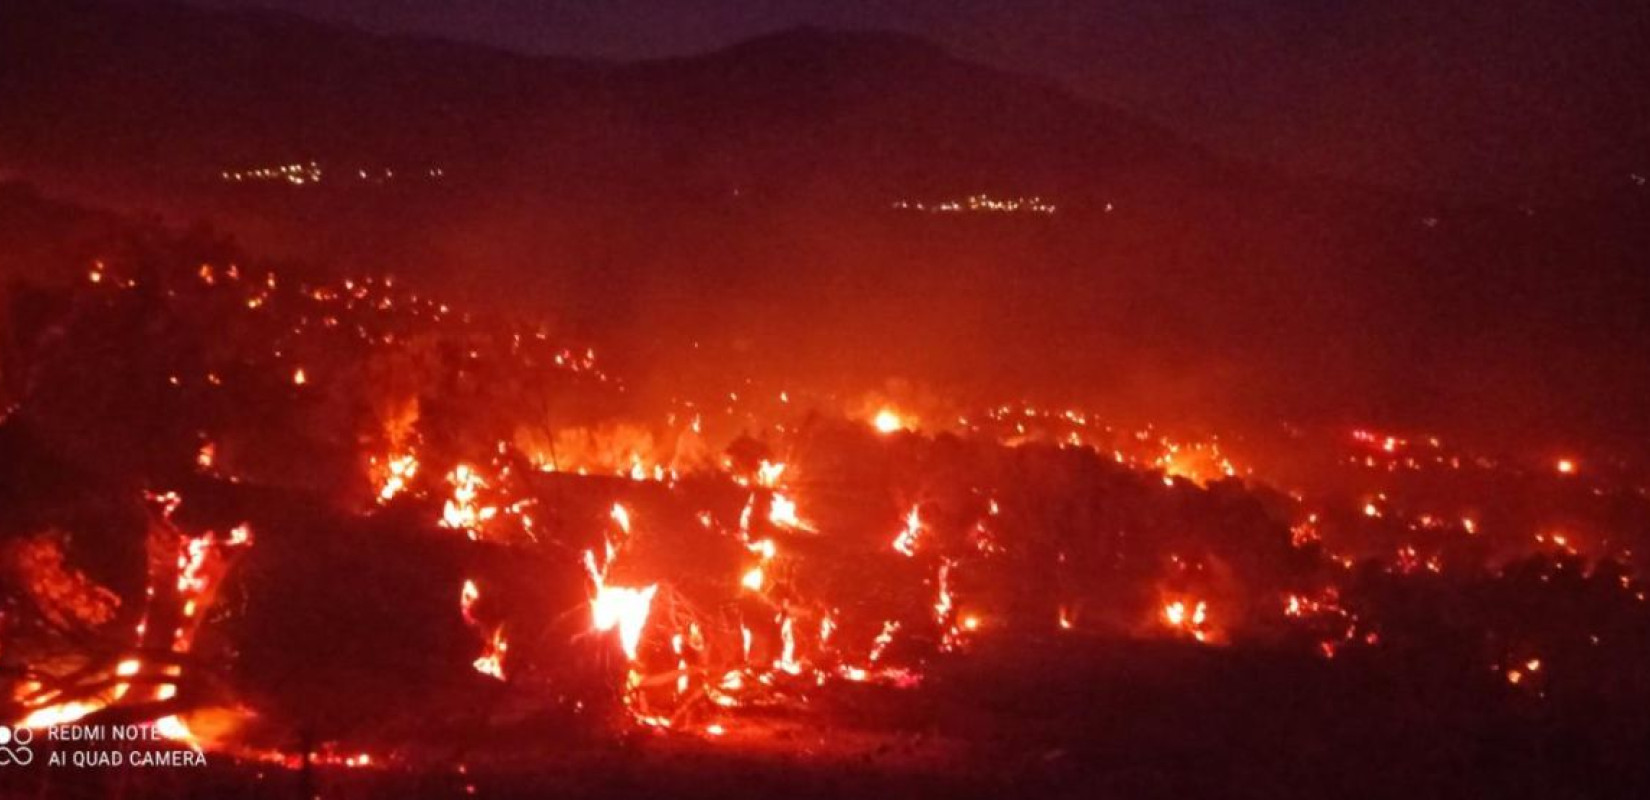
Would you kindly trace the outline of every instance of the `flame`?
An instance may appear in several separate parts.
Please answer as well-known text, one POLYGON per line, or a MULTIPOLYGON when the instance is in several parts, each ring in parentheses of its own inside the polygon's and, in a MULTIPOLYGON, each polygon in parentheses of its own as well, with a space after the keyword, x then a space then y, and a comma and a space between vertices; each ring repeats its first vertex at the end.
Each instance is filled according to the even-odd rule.
POLYGON ((503 681, 505 677, 503 666, 503 659, 507 648, 507 644, 503 636, 502 628, 495 630, 492 637, 487 641, 485 650, 473 663, 474 669, 479 673, 503 681))
POLYGON ((774 664, 775 668, 794 675, 801 672, 802 668, 796 657, 796 643, 794 633, 793 619, 787 616, 782 621, 780 630, 782 641, 782 650, 780 658, 774 664))
POLYGON ((480 597, 479 589, 473 580, 466 579, 460 592, 460 606, 462 615, 467 622, 473 625, 476 623, 473 613, 474 606, 480 597))
POLYGON ((453 495, 444 505, 442 518, 439 523, 443 527, 466 531, 471 539, 479 538, 478 528, 495 517, 499 511, 496 507, 479 504, 477 499, 481 489, 486 488, 488 484, 470 465, 460 463, 449 475, 448 479, 453 488, 453 495))
MULTIPOLYGON (((181 620, 169 635, 169 649, 175 653, 187 653, 218 585, 227 570, 233 549, 250 545, 253 538, 250 527, 243 523, 223 537, 209 531, 197 536, 184 536, 172 530, 179 538, 155 537, 150 542, 176 542, 174 587, 181 620)), ((24 704, 33 706, 17 724, 33 728, 70 724, 100 710, 126 702, 134 704, 169 701, 177 696, 180 673, 175 665, 153 670, 143 681, 136 680, 144 671, 144 663, 139 658, 125 658, 116 663, 112 672, 90 673, 89 681, 109 687, 90 697, 54 703, 56 692, 24 704)), ((195 745, 198 740, 185 722, 175 714, 157 718, 153 724, 158 735, 195 745)), ((181 500, 175 492, 146 495, 168 527, 181 500)), ((141 640, 148 624, 148 611, 134 629, 141 640)), ((150 586, 149 597, 154 598, 154 586, 150 586)))
MULTIPOLYGON (((657 583, 639 589, 606 585, 605 570, 596 567, 594 552, 586 550, 584 556, 585 566, 595 588, 590 602, 592 613, 592 628, 599 632, 618 631, 622 648, 629 660, 635 661, 640 640, 650 612, 652 601, 657 589, 657 583)), ((615 513, 623 511, 622 506, 614 505, 615 513)), ((628 515, 623 524, 628 528, 628 515)))
MULTIPOLYGON (((425 482, 444 473, 452 491, 443 501, 439 524, 477 538, 496 516, 520 521, 523 529, 533 535, 532 522, 524 511, 534 500, 509 496, 512 466, 524 463, 572 474, 675 483, 678 466, 684 475, 724 482, 719 488, 749 493, 738 523, 739 540, 752 554, 714 583, 717 591, 733 590, 736 598, 721 598, 715 629, 708 618, 694 616, 707 609, 671 592, 659 615, 650 614, 661 583, 621 586, 608 583, 616 557, 632 532, 632 513, 621 503, 612 503, 609 522, 589 519, 605 528, 604 547, 583 551, 593 632, 614 634, 629 662, 625 680, 626 702, 638 724, 661 727, 695 724, 711 735, 720 735, 721 723, 707 724, 704 716, 662 713, 648 702, 670 702, 669 689, 674 684, 678 713, 700 698, 690 691, 697 680, 712 704, 737 707, 749 698, 732 694, 768 690, 788 693, 812 680, 882 680, 904 684, 913 674, 882 663, 902 623, 883 617, 857 618, 864 604, 830 596, 807 597, 805 590, 819 588, 806 557, 825 537, 804 544, 799 537, 787 540, 787 561, 778 565, 775 538, 762 538, 764 524, 785 533, 815 530, 800 513, 795 488, 797 472, 812 463, 762 459, 753 468, 743 456, 716 465, 706 430, 727 433, 742 425, 763 447, 777 443, 780 454, 806 441, 779 438, 797 432, 738 407, 742 397, 772 400, 775 388, 747 382, 740 392, 718 393, 713 405, 675 398, 663 429, 675 435, 654 445, 659 427, 603 423, 598 427, 533 432, 543 421, 487 420, 507 423, 513 445, 500 441, 496 457, 489 462, 436 461, 445 450, 431 446, 422 454, 430 460, 422 467, 409 446, 426 447, 413 428, 418 412, 386 433, 387 449, 370 462, 369 482, 380 505, 423 489, 413 484, 422 469, 425 482), (860 625, 883 618, 882 626, 859 665, 849 661, 864 644, 860 625), (738 625, 741 663, 733 665, 732 626, 738 625), (662 644, 669 639, 675 672, 669 671, 662 644), (651 636, 645 659, 640 651, 643 635, 651 636), (788 681, 782 673, 808 676, 804 681, 788 681), (761 637, 764 650, 754 651, 756 637, 761 637), (725 407, 728 422, 717 422, 725 407), (714 635, 699 630, 702 621, 714 635)), ((1098 417, 1076 409, 1041 409, 1022 402, 954 416, 957 430, 1009 448, 1046 441, 1060 448, 1083 448, 1190 496, 1193 485, 1240 474, 1216 438, 1174 439, 1150 426, 1115 430, 1098 417)), ((1020 617, 1009 614, 994 618, 971 594, 958 594, 957 568, 989 570, 988 560, 1015 551, 1017 526, 991 522, 1001 511, 994 493, 1005 486, 973 485, 970 504, 978 514, 964 542, 953 541, 951 524, 926 529, 919 504, 902 511, 890 548, 900 557, 915 559, 920 548, 925 558, 901 565, 907 574, 933 560, 938 563, 932 586, 918 578, 898 606, 905 624, 920 623, 920 635, 909 638, 913 649, 934 645, 945 651, 966 643, 968 631, 1010 629, 1020 617), (919 596, 932 588, 932 604, 925 614, 919 596)), ((1425 515, 1411 512, 1416 504, 1392 483, 1380 482, 1333 496, 1346 513, 1307 513, 1308 508, 1326 509, 1328 498, 1316 498, 1309 507, 1304 488, 1287 493, 1302 506, 1290 520, 1291 542, 1326 552, 1349 517, 1363 528, 1477 534, 1479 524, 1461 508, 1435 508, 1425 515), (1362 522, 1359 511, 1366 516, 1383 522, 1362 522)), ((228 536, 178 536, 178 553, 163 552, 169 576, 175 554, 178 610, 185 621, 169 641, 174 650, 184 651, 210 606, 212 591, 222 577, 222 548, 250 542, 250 531, 241 525, 228 536)), ((109 688, 105 696, 52 705, 28 704, 29 719, 73 719, 114 703, 171 698, 178 690, 175 680, 166 684, 157 663, 128 659, 113 667, 103 666, 96 677, 109 688)), ((1444 449, 1436 437, 1392 435, 1357 429, 1351 436, 1355 454, 1346 461, 1358 469, 1419 470, 1427 463, 1460 470, 1463 457, 1444 449)), ((1337 605, 1331 588, 1314 595, 1284 595, 1283 614, 1289 619, 1334 625, 1333 634, 1318 644, 1329 657, 1341 643, 1376 640, 1373 631, 1357 629, 1357 618, 1337 605)), ((507 644, 502 626, 495 623, 475 581, 464 580, 459 599, 462 617, 477 633, 479 654, 472 663, 477 672, 503 680, 507 644)), ((1167 596, 1141 612, 1146 626, 1207 643, 1220 637, 1208 601, 1185 595, 1167 596)), ((353 322, 366 338, 368 333, 342 309, 364 299, 363 308, 389 309, 390 297, 371 300, 353 282, 344 281, 344 289, 304 286, 303 299, 339 305, 334 313, 309 316, 305 322, 347 330, 353 322)), ((883 436, 915 431, 919 421, 881 397, 853 408, 850 416, 883 436)), ((594 370, 594 352, 565 349, 548 354, 558 369, 606 381, 608 377, 594 370)), ((1060 605, 1037 613, 1045 626, 1050 609, 1059 631, 1074 630, 1084 594, 1058 595, 1060 605)), ((1541 527, 1536 541, 1573 551, 1579 538, 1604 543, 1604 532, 1587 529, 1554 532, 1541 527)), ((1566 450, 1534 457, 1538 469, 1555 468, 1559 475, 1579 475, 1581 454, 1566 450)), ((274 301, 274 275, 267 275, 267 288, 238 298, 235 307, 268 308, 258 318, 269 318, 284 305, 274 301)), ((1424 555, 1428 547, 1399 544, 1394 565, 1439 570, 1442 562, 1424 555)), ((289 376, 296 387, 308 384, 307 372, 277 351, 270 379, 279 384, 289 376)), ((197 279, 227 292, 238 278, 236 270, 201 266, 197 279)), ((1543 666, 1538 658, 1506 662, 1508 681, 1529 683, 1543 666)), ((222 454, 212 442, 196 438, 195 464, 204 472, 216 469, 222 454)), ((930 521, 954 519, 945 481, 941 481, 928 510, 930 521)), ((726 510, 697 512, 704 533, 724 533, 726 510)), ((222 383, 217 373, 171 375, 172 386, 222 383)), ((413 297, 396 308, 420 308, 440 319, 449 313, 447 307, 413 297)), ((1257 604, 1233 602, 1220 621, 1235 626, 1257 604)), ((88 279, 115 287, 131 284, 97 265, 88 279)), ((842 496, 822 474, 818 494, 808 493, 810 504, 842 496)), ((776 393, 780 404, 811 405, 797 387, 776 393)), ((184 720, 170 716, 156 722, 179 736, 190 736, 184 720)), ((900 450, 933 440, 911 435, 897 437, 900 450)), ((560 546, 563 520, 557 518, 554 531, 540 544, 560 546)), ((1329 564, 1352 565, 1350 555, 1326 555, 1329 564)), ((370 338, 388 345, 400 334, 373 333, 370 338)), ((1098 630, 1106 624, 1105 614, 1083 617, 1098 630)), ((1026 523, 1039 513, 1033 505, 1014 521, 1026 523)), ((473 345, 468 358, 484 359, 483 345, 473 345)), ((444 435, 430 437, 429 444, 456 441, 444 435)), ((842 520, 856 515, 822 514, 821 519, 842 520)), ((911 481, 896 491, 908 491, 924 483, 911 481)), ((669 487, 628 487, 638 493, 669 487)), ((656 567, 651 559, 638 559, 641 566, 656 567)), ((520 347, 525 336, 517 332, 514 345, 520 347)), ((330 376, 333 364, 317 365, 330 376)), ((937 409, 944 405, 924 403, 920 408, 937 409)), ((627 578, 627 583, 642 584, 643 578, 627 578)), ((1464 460, 1484 466, 1484 458, 1464 460)), ((895 559, 883 550, 878 559, 895 559)), ((983 208, 999 201, 980 200, 983 208)), ((871 543, 879 551, 884 538, 871 543)), ((995 587, 982 596, 997 596, 995 587)), ((668 532, 666 519, 658 528, 668 532)))
POLYGON ((914 557, 917 540, 922 530, 922 526, 918 507, 914 505, 905 517, 905 526, 893 541, 892 545, 894 550, 908 557, 914 557))
POLYGON ((1163 618, 1168 627, 1189 635, 1199 642, 1209 641, 1212 633, 1206 626, 1208 622, 1208 608, 1206 602, 1199 600, 1190 603, 1184 600, 1175 600, 1165 604, 1163 608, 1163 618))
POLYGON ((772 524, 781 527, 802 530, 811 530, 810 526, 798 517, 796 503, 783 494, 775 493, 770 501, 769 520, 772 524))
POLYGON ((759 464, 757 473, 758 485, 768 488, 774 488, 778 483, 779 479, 786 469, 786 463, 775 463, 763 459, 759 464))
POLYGON ((38 709, 30 713, 17 723, 17 727, 37 729, 70 724, 104 707, 107 704, 94 702, 72 701, 38 709))
POLYGON ((882 629, 874 641, 867 659, 872 663, 879 661, 888 646, 892 643, 894 635, 901 628, 900 623, 893 621, 885 621, 882 629))
POLYGON ((873 426, 879 433, 890 434, 908 429, 910 426, 907 421, 891 408, 884 407, 877 412, 872 422, 873 426))
POLYGON ((188 743, 196 743, 197 737, 185 722, 175 715, 170 715, 156 720, 153 724, 155 732, 164 737, 173 740, 188 743))
POLYGON ((593 629, 601 632, 618 631, 622 648, 628 659, 635 660, 640 639, 650 611, 651 603, 657 588, 656 584, 639 589, 620 587, 598 586, 595 597, 591 600, 593 629))
MULTIPOLYGON (((490 634, 483 633, 483 651, 471 664, 478 673, 500 680, 504 680, 503 660, 507 649, 507 643, 503 635, 503 626, 494 626, 490 634)), ((460 612, 466 624, 474 628, 481 629, 485 626, 476 616, 475 610, 481 596, 477 584, 472 580, 466 579, 460 591, 460 612)))
POLYGON ((382 479, 377 496, 379 504, 386 503, 407 489, 409 483, 416 475, 419 465, 415 455, 408 453, 390 459, 386 462, 382 479))
MULTIPOLYGON (((934 613, 936 624, 943 631, 940 646, 941 651, 950 651, 958 646, 958 628, 952 619, 955 607, 950 588, 950 576, 954 563, 948 560, 941 564, 937 573, 937 589, 934 613)), ((973 618, 966 618, 963 627, 972 630, 967 624, 973 618)))

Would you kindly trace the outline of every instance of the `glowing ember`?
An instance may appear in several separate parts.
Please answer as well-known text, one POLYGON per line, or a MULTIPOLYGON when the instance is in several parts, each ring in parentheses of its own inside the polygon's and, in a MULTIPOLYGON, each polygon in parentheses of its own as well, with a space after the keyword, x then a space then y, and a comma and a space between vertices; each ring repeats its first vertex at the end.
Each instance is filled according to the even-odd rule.
POLYGON ((868 659, 872 664, 879 661, 888 647, 892 642, 895 634, 901 628, 900 623, 893 621, 887 621, 873 643, 868 659))
POLYGON ((796 657, 796 645, 793 621, 790 617, 785 617, 780 627, 782 642, 782 650, 780 658, 775 662, 775 668, 791 674, 799 674, 802 668, 796 657))
MULTIPOLYGON (((483 652, 474 661, 472 665, 478 673, 500 680, 504 680, 503 659, 508 646, 503 635, 502 626, 494 626, 490 633, 483 633, 483 652)), ((462 617, 468 625, 482 631, 487 627, 477 617, 475 611, 480 598, 479 588, 473 580, 465 580, 460 592, 460 609, 462 617)))
POLYGON ((205 442, 200 448, 197 453, 196 462, 197 466, 203 471, 210 470, 214 467, 216 456, 216 446, 211 442, 205 442))
POLYGON ((914 557, 918 537, 922 530, 922 524, 917 506, 913 506, 905 518, 905 526, 893 541, 892 546, 894 550, 908 557, 914 557))
POLYGON ((466 580, 463 585, 460 596, 460 604, 461 612, 465 620, 471 624, 475 624, 473 609, 480 596, 479 589, 473 580, 466 580))
POLYGON ((445 503, 440 524, 444 527, 466 531, 472 539, 478 538, 477 528, 497 516, 498 511, 496 507, 480 505, 477 500, 480 490, 488 485, 473 468, 465 464, 460 464, 449 474, 448 479, 453 488, 452 497, 445 503))
POLYGON ((1207 604, 1200 600, 1190 603, 1183 600, 1176 600, 1163 605, 1163 618, 1168 627, 1191 636, 1195 641, 1204 642, 1209 640, 1211 633, 1207 628, 1208 616, 1207 604))
POLYGON ((386 503, 406 490, 410 481, 414 478, 418 469, 418 462, 411 453, 390 459, 385 465, 377 497, 379 503, 386 503))

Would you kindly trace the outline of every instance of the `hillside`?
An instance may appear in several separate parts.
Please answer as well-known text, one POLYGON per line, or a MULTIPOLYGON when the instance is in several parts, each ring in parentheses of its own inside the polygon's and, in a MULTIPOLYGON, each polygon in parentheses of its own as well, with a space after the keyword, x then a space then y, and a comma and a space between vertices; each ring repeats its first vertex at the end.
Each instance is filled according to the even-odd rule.
POLYGON ((387 271, 482 302, 552 316, 655 369, 702 345, 723 348, 761 369, 853 379, 903 376, 972 389, 1011 383, 1033 393, 1103 399, 1129 411, 1268 420, 1341 415, 1424 425, 1611 437, 1644 423, 1630 399, 1650 385, 1643 360, 1647 191, 1631 182, 1586 196, 1498 206, 1366 189, 1218 159, 1125 111, 1079 98, 1045 82, 968 63, 912 36, 796 29, 691 58, 627 64, 522 57, 461 44, 378 36, 273 14, 226 14, 165 5, 25 0, 5 6, 0 91, 13 99, 0 130, 0 162, 10 174, 86 206, 157 212, 178 227, 204 221, 260 254, 352 272, 387 271))

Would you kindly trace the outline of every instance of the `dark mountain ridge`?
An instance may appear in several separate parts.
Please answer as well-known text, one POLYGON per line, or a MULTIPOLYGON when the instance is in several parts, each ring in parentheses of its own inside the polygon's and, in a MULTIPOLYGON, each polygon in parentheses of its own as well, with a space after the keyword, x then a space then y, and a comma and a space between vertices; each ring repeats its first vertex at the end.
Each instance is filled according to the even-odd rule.
POLYGON ((1470 204, 1297 177, 1214 157, 1157 126, 1037 80, 963 62, 928 42, 897 34, 789 30, 702 56, 629 64, 523 57, 460 44, 370 35, 276 14, 218 13, 171 5, 17 0, 0 9, 0 168, 88 206, 156 210, 180 225, 204 219, 263 256, 303 259, 350 271, 389 272, 551 317, 663 364, 689 343, 727 342, 756 369, 869 378, 898 374, 980 387, 1105 397, 1165 414, 1238 410, 1268 419, 1297 415, 1559 431, 1585 427, 1615 434, 1650 427, 1632 400, 1648 388, 1644 307, 1650 306, 1646 190, 1630 183, 1584 198, 1525 205, 1470 204), (980 193, 1002 200, 1040 196, 1059 210, 1054 214, 902 212, 895 204, 955 202, 980 193), (225 172, 315 161, 326 173, 320 182, 225 182, 225 172))

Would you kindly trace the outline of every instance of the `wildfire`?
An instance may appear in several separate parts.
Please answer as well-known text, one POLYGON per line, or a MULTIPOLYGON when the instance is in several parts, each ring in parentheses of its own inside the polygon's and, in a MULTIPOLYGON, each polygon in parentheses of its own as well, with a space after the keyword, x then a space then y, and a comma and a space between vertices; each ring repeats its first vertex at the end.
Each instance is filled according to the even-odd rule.
MULTIPOLYGON (((1079 409, 1038 409, 1020 401, 956 414, 954 429, 971 450, 993 448, 991 469, 957 470, 934 455, 933 416, 919 432, 916 419, 891 406, 861 405, 835 426, 857 447, 873 447, 898 457, 891 482, 854 508, 862 482, 815 466, 808 427, 767 420, 739 402, 774 398, 773 387, 748 382, 737 392, 718 392, 713 402, 674 400, 663 429, 645 423, 529 431, 521 420, 502 420, 496 457, 484 461, 467 447, 478 439, 431 427, 419 436, 416 410, 401 423, 385 426, 387 447, 371 460, 356 456, 380 505, 429 490, 428 502, 442 501, 440 516, 423 522, 488 540, 485 546, 443 541, 442 547, 473 547, 477 564, 498 564, 515 552, 566 561, 580 559, 590 585, 573 587, 573 606, 589 602, 589 631, 607 654, 615 638, 625 657, 624 701, 637 725, 722 735, 723 722, 707 724, 701 700, 722 708, 761 705, 776 698, 809 702, 808 691, 835 679, 912 685, 932 650, 955 652, 984 639, 967 635, 982 630, 1004 639, 1025 618, 1003 592, 1021 590, 1007 580, 1046 579, 1050 605, 1034 605, 1033 628, 1082 629, 1099 633, 1118 619, 1080 583, 1090 574, 1170 541, 1180 575, 1175 579, 1123 562, 1116 573, 1176 587, 1143 607, 1130 602, 1124 627, 1211 644, 1279 622, 1302 626, 1325 657, 1346 644, 1379 638, 1319 578, 1253 583, 1253 569, 1208 540, 1193 511, 1221 492, 1244 497, 1240 483, 1207 484, 1254 471, 1237 467, 1215 438, 1173 438, 1149 425, 1117 426, 1079 409), (677 576, 694 566, 692 558, 676 558, 661 569, 658 550, 636 555, 617 573, 636 520, 624 503, 584 506, 581 491, 605 492, 610 486, 624 498, 648 498, 640 547, 651 547, 682 530, 695 537, 662 549, 665 556, 717 548, 715 574, 677 576), (1023 456, 1047 455, 1078 464, 1077 474, 1099 478, 1090 505, 1069 505, 1066 497, 989 482, 1005 475, 1069 476, 1023 456), (527 511, 540 502, 554 511, 539 519, 543 534, 508 542, 501 532, 516 521, 532 533, 527 511), (1152 485, 1151 497, 1128 497, 1114 505, 1105 490, 1152 485), (712 436, 746 437, 718 460, 712 436), (1268 586, 1264 603, 1247 603, 1234 592, 1268 586), (797 474, 807 476, 808 519, 799 509, 797 474), (902 511, 885 507, 888 497, 923 498, 902 511), (532 465, 559 475, 511 474, 513 465, 532 465), (1075 509, 1083 515, 1067 523, 1038 521, 1075 509), (1180 592, 1190 585, 1193 593, 1220 587, 1215 602, 1180 592), (841 542, 852 542, 852 560, 832 560, 841 542), (601 528, 603 543, 568 545, 596 533, 601 528), (863 549, 864 519, 873 519, 867 554, 863 549), (680 516, 653 520, 656 507, 680 516), (1104 536, 1102 549, 1081 549, 1104 536)), ((1245 516, 1243 504, 1231 503, 1234 532, 1249 523, 1295 546, 1300 564, 1318 557, 1351 587, 1353 554, 1330 553, 1347 529, 1403 536, 1479 535, 1484 503, 1416 499, 1395 478, 1354 485, 1331 495, 1289 490, 1282 515, 1245 516)), ((187 653, 237 548, 251 543, 251 529, 242 524, 224 534, 174 535, 175 550, 158 551, 166 573, 151 581, 151 592, 176 597, 177 613, 154 617, 158 636, 144 636, 150 613, 138 625, 139 646, 187 653)), ((105 690, 84 696, 33 689, 19 697, 26 725, 60 724, 114 705, 171 700, 179 690, 179 669, 158 658, 115 657, 83 668, 105 690)), ((467 578, 459 589, 459 612, 477 639, 473 670, 496 680, 538 675, 526 616, 508 618, 518 649, 512 653, 491 592, 467 578)), ((1337 449, 1334 462, 1398 477, 1429 465, 1453 470, 1491 463, 1445 449, 1436 438, 1358 431, 1353 432, 1352 457, 1337 449)), ((192 433, 180 453, 193 446, 202 483, 246 458, 245 440, 214 428, 220 446, 192 433)), ((1380 557, 1395 581, 1411 570, 1443 573, 1442 542, 1382 544, 1380 557)), ((317 327, 352 327, 345 306, 389 308, 346 282, 345 287, 304 287, 302 298, 340 306, 335 315, 313 315, 317 327)), ((1536 527, 1536 542, 1574 554, 1577 535, 1603 548, 1606 533, 1579 519, 1570 533, 1536 527)), ((606 381, 594 368, 594 353, 564 350, 540 356, 582 379, 606 381)), ((1539 455, 1519 459, 1521 476, 1532 463, 1545 480, 1579 474, 1579 460, 1539 455)), ((278 353, 264 381, 305 386, 306 371, 278 353)), ((218 385, 236 374, 221 368, 171 375, 170 386, 218 385)), ((1503 677, 1526 688, 1544 665, 1534 658, 1509 663, 1503 677)), ((247 305, 265 318, 280 310, 272 278, 247 305)), ((1512 528, 1527 547, 1530 533, 1497 512, 1482 525, 1486 538, 1512 528)), ((395 300, 440 320, 461 317, 427 300, 395 300)), ((155 723, 170 735, 193 739, 182 717, 163 716, 155 723)), ((798 386, 777 396, 794 410, 811 404, 798 386)), ((220 293, 232 286, 232 271, 203 270, 220 293)), ((90 277, 112 293, 122 283, 100 265, 90 277)), ((179 500, 170 494, 151 497, 168 521, 179 500)), ((466 350, 469 360, 484 362, 497 354, 478 344, 466 350)), ((311 362, 324 377, 351 374, 329 362, 311 362)), ((533 335, 518 334, 510 352, 532 350, 533 335)), ((400 330, 372 331, 374 342, 388 344, 400 330)), ((1338 447, 1347 448, 1343 431, 1334 432, 1338 447)))

